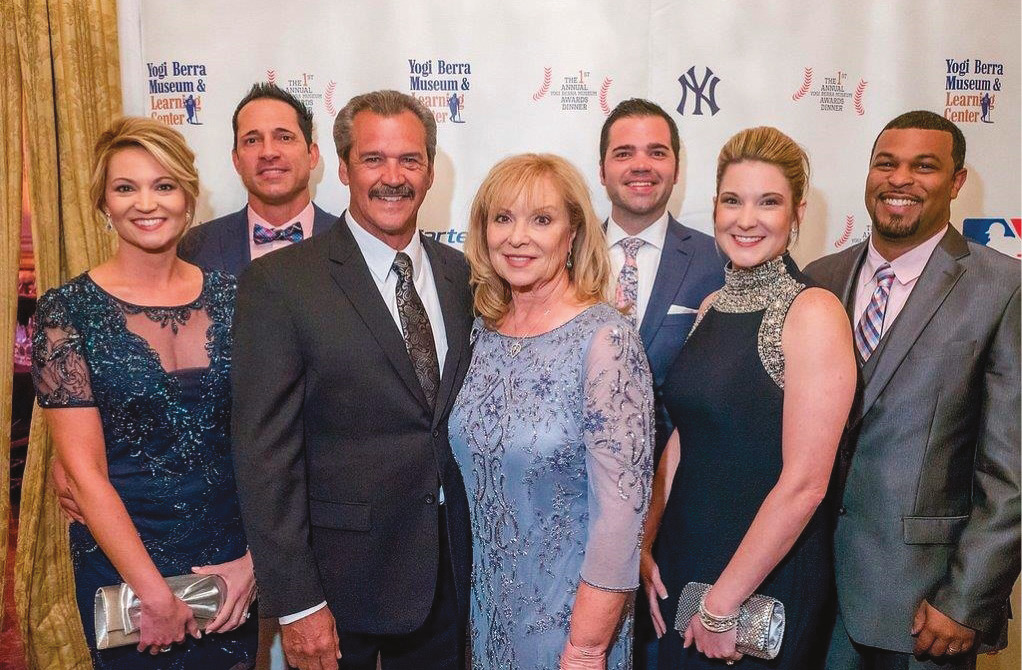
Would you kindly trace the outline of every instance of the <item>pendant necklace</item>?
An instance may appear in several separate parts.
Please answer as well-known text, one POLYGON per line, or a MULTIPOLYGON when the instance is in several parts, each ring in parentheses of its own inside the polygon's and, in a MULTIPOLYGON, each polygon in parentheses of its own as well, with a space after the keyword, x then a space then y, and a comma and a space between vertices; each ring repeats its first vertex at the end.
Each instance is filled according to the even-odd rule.
MULTIPOLYGON (((516 338, 512 338, 513 340, 509 348, 509 352, 512 359, 516 358, 521 351, 526 340, 534 335, 537 327, 538 326, 534 325, 528 332, 516 338)), ((541 322, 550 312, 552 308, 547 308, 533 324, 537 324, 541 322)))

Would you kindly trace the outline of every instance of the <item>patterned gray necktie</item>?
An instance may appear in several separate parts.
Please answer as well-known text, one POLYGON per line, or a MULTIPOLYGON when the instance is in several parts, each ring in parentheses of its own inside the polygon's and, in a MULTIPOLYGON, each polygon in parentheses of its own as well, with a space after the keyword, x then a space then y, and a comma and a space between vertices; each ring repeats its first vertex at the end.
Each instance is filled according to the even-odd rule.
POLYGON ((396 297, 399 315, 407 350, 418 379, 430 406, 434 406, 440 379, 440 373, 438 359, 430 322, 422 302, 414 287, 411 259, 403 252, 397 252, 392 268, 397 276, 396 297))

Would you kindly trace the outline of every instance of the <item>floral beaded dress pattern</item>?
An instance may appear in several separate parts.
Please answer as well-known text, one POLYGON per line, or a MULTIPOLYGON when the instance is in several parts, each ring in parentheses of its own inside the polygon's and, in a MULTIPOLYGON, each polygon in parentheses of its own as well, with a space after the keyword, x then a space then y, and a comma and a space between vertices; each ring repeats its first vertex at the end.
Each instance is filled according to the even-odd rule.
MULTIPOLYGON (((651 378, 640 339, 627 319, 607 304, 590 307, 569 322, 543 335, 513 339, 488 329, 477 319, 473 359, 450 419, 451 444, 465 478, 472 518, 473 558, 470 629, 474 668, 555 669, 566 638, 579 579, 605 590, 630 591, 638 586, 638 542, 650 495, 653 428, 651 378)), ((631 616, 627 615, 609 655, 609 669, 631 668, 631 616)))
MULTIPOLYGON (((236 497, 230 446, 230 334, 236 285, 231 275, 214 272, 204 275, 202 293, 190 304, 171 307, 146 307, 125 303, 102 290, 86 273, 45 294, 38 305, 33 369, 40 407, 97 407, 103 427, 109 477, 153 561, 163 576, 190 573, 193 566, 222 563, 239 557, 247 550, 236 497), (186 341, 194 360, 208 360, 208 366, 165 370, 161 358, 171 354, 165 343, 186 341), (138 332, 161 338, 159 346, 138 332)), ((83 524, 71 523, 70 538, 77 597, 86 636, 96 668, 246 668, 254 662, 257 627, 255 617, 234 632, 190 640, 160 655, 139 654, 132 646, 99 651, 94 649, 93 597, 97 588, 123 581, 83 524)))

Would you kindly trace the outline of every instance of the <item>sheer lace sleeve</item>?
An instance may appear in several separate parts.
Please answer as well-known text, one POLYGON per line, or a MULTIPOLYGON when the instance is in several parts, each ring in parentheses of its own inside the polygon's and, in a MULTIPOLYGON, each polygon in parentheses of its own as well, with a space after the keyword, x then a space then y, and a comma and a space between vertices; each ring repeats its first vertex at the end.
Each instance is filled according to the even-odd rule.
POLYGON ((594 336, 587 356, 584 389, 583 437, 586 443, 588 483, 589 521, 585 554, 580 577, 592 586, 606 590, 631 590, 639 585, 639 542, 651 491, 654 430, 652 378, 640 339, 632 328, 621 323, 611 323, 601 327, 594 336))
POLYGON ((33 343, 33 376, 39 404, 43 408, 88 407, 95 405, 93 398, 88 367, 84 354, 81 336, 72 323, 65 305, 56 293, 49 291, 39 301, 35 317, 36 327, 33 343))

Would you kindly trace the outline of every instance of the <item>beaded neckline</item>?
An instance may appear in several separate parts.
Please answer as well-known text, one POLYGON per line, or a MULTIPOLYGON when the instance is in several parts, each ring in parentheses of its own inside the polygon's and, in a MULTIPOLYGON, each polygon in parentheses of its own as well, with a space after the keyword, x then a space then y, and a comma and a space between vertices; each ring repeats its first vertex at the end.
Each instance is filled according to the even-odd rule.
POLYGON ((744 313, 764 310, 781 295, 785 293, 790 284, 798 284, 787 271, 786 255, 776 257, 752 268, 735 268, 729 263, 725 270, 725 284, 713 304, 714 308, 721 312, 744 313))
POLYGON ((128 302, 114 295, 99 285, 91 276, 86 273, 89 282, 101 293, 120 307, 125 314, 131 315, 142 314, 151 321, 157 323, 163 328, 170 327, 173 334, 177 335, 179 327, 184 326, 195 311, 204 308, 207 291, 207 274, 203 273, 202 285, 198 296, 186 304, 174 306, 145 306, 128 302))

